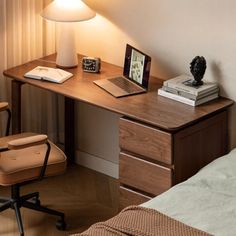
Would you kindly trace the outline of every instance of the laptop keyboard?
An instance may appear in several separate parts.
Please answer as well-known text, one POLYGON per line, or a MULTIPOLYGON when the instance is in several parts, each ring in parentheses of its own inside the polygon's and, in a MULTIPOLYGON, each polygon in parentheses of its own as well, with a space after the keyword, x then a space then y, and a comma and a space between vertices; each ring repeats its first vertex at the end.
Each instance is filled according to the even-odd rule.
POLYGON ((108 80, 120 88, 124 90, 129 93, 131 93, 136 92, 142 90, 139 87, 132 83, 122 77, 117 77, 108 79, 108 80))

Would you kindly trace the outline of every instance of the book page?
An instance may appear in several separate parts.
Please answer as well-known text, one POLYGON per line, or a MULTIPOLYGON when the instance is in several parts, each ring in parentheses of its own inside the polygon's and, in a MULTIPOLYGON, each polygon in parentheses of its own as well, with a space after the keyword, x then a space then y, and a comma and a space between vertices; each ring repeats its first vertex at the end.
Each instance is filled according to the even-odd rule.
POLYGON ((60 69, 47 67, 37 66, 37 67, 30 71, 25 74, 25 77, 34 79, 45 80, 52 82, 59 83, 61 83, 73 76, 73 74, 64 70, 60 69))

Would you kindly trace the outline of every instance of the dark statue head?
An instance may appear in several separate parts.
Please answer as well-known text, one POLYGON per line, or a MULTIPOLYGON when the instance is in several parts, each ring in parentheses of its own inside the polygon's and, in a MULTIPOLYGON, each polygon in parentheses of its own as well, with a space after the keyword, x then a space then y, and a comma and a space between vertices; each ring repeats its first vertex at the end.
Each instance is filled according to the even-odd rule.
POLYGON ((194 80, 192 84, 194 86, 198 86, 203 84, 202 78, 203 78, 206 68, 206 61, 204 57, 202 56, 196 56, 192 61, 190 64, 190 70, 194 78, 194 80))

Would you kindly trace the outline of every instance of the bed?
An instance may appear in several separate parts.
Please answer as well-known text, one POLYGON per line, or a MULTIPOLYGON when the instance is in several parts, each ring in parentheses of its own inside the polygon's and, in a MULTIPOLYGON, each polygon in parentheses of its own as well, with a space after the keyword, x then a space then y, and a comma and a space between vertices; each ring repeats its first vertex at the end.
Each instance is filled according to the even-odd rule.
MULTIPOLYGON (((195 175, 184 182, 177 185, 160 195, 141 205, 140 208, 151 212, 156 211, 164 216, 170 218, 175 223, 180 223, 193 229, 197 229, 196 234, 189 233, 185 234, 179 233, 167 234, 163 233, 159 234, 150 234, 145 232, 140 235, 189 235, 201 235, 236 236, 236 149, 233 149, 230 153, 217 159, 203 168, 195 175)), ((110 233, 106 235, 139 235, 138 233, 126 233, 121 230, 122 226, 119 221, 118 230, 115 234, 110 233)), ((84 233, 76 235, 98 235, 105 236, 105 234, 93 233, 90 229, 84 233)), ((152 221, 144 219, 145 222, 144 227, 156 227, 156 225, 150 225, 152 221)), ((119 215, 108 221, 109 225, 112 221, 112 228, 113 224, 120 216, 119 215)), ((135 219, 135 223, 140 217, 140 213, 138 213, 138 218, 135 219)), ((125 224, 129 216, 123 222, 122 224, 125 224)), ((134 228, 139 226, 141 224, 137 224, 134 228)), ((97 226, 101 226, 100 222, 97 226)), ((123 212, 122 214, 129 214, 123 212)))

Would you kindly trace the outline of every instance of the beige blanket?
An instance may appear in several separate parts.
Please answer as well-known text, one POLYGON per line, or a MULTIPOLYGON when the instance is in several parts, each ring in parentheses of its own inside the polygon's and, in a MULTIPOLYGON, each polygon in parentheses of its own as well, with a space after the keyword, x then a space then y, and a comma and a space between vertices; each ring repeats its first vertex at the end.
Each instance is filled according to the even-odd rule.
POLYGON ((130 206, 121 211, 118 215, 104 222, 97 223, 93 225, 86 231, 80 234, 76 234, 73 236, 137 236, 210 236, 210 234, 204 232, 186 225, 163 214, 153 209, 146 208, 138 206, 130 206))

